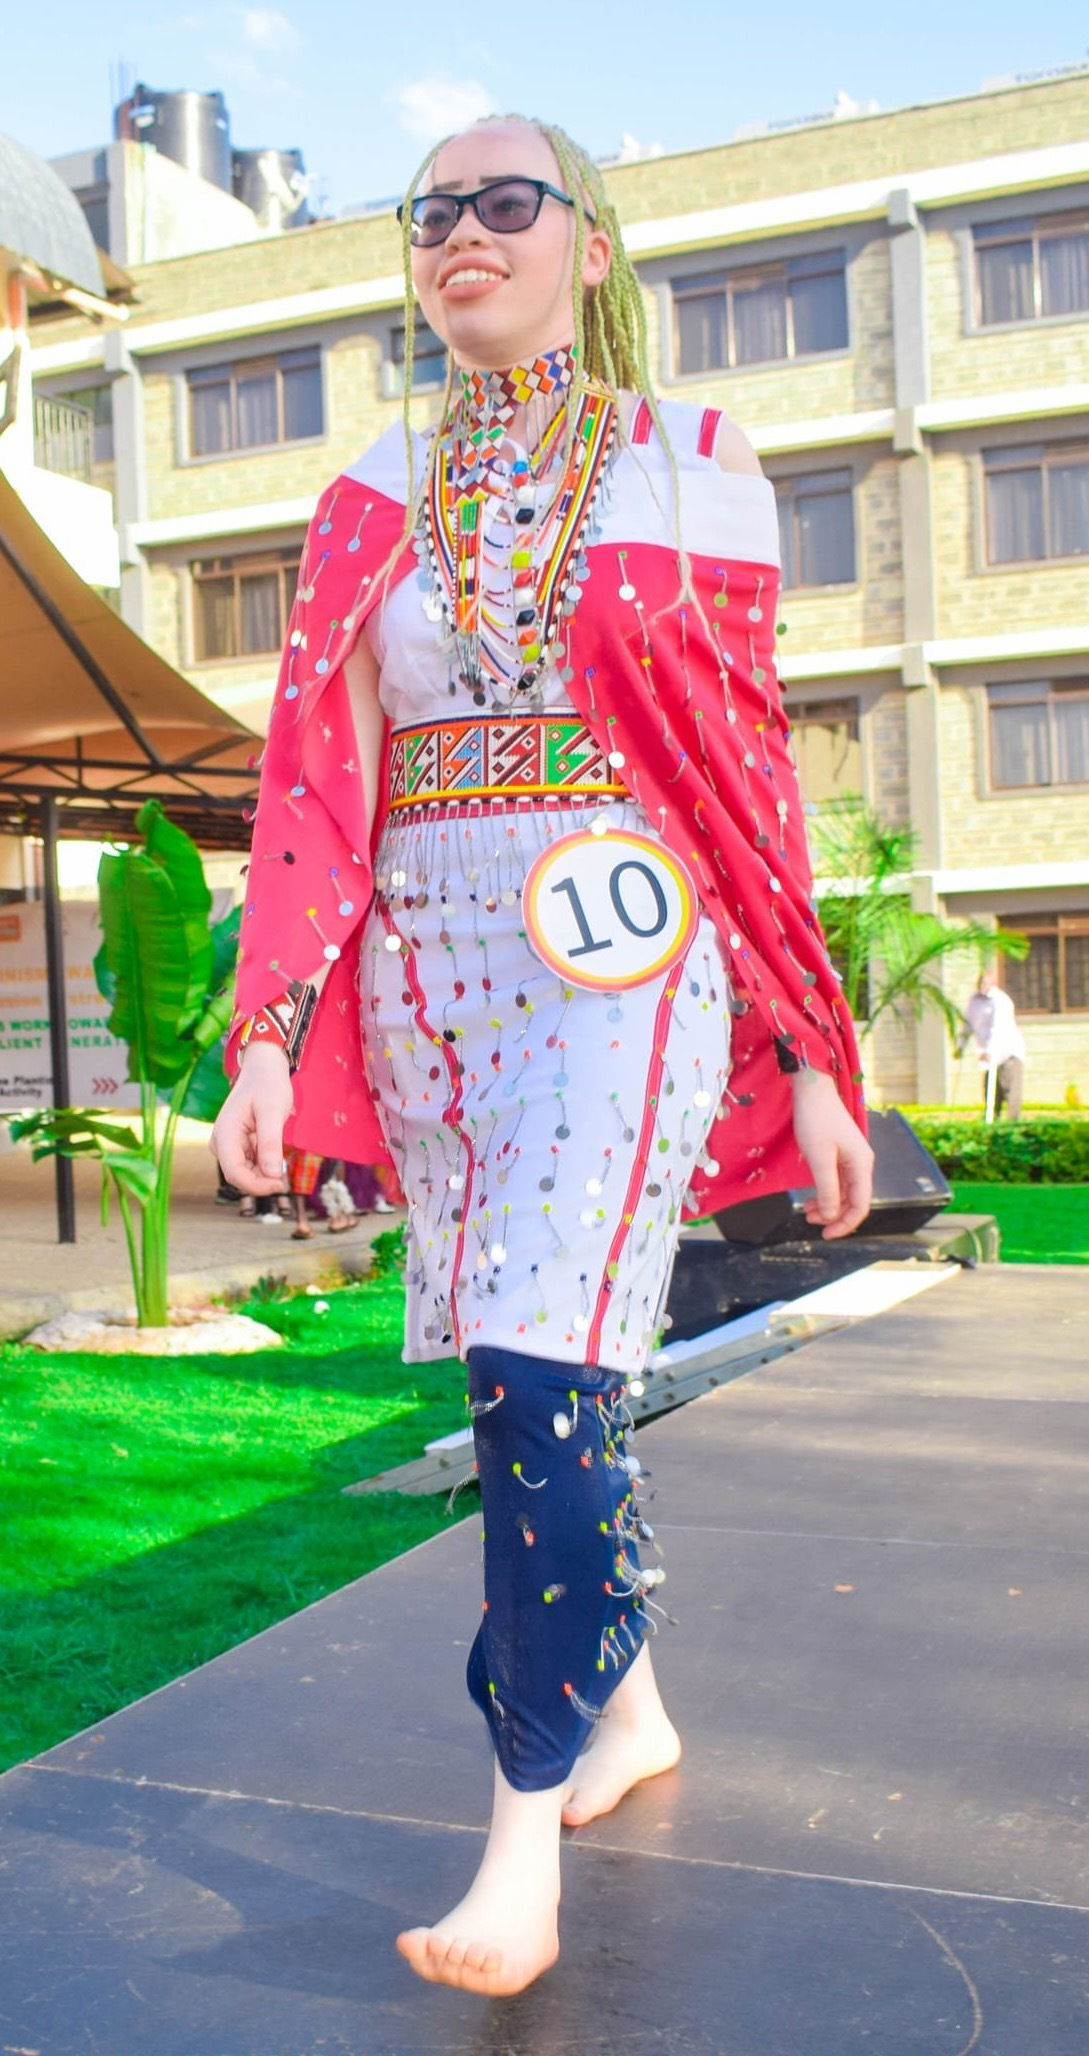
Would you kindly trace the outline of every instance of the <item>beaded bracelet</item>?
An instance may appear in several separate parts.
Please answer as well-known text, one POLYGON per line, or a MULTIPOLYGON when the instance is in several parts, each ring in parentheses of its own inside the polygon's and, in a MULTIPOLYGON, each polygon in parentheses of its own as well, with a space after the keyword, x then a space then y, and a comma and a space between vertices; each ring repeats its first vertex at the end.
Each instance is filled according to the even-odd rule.
POLYGON ((240 1057, 251 1041, 259 1039, 284 1050, 292 1074, 297 1070, 319 993, 317 985, 309 981, 295 987, 262 1006, 243 1023, 238 1046, 240 1057))

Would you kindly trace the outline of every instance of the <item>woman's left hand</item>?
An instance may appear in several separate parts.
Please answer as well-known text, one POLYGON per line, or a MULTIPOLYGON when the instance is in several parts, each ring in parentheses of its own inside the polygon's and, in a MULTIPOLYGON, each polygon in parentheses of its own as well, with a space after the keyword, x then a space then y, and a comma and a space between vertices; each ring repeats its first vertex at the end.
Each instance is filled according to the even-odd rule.
POLYGON ((793 1098, 793 1129, 796 1143, 810 1170, 816 1191, 805 1207, 806 1220, 812 1225, 821 1225, 823 1239, 837 1239, 849 1235, 865 1218, 871 1207, 874 1153, 840 1098, 831 1075, 806 1068, 791 1075, 793 1098))

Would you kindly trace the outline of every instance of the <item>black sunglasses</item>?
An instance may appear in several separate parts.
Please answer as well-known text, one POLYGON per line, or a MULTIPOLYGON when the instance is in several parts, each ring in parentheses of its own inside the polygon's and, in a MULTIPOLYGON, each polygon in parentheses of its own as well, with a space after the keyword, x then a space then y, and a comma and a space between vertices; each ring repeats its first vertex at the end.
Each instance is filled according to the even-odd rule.
MULTIPOLYGON (((482 226, 491 233, 511 234, 530 228, 537 219, 546 195, 573 209, 577 204, 574 199, 546 181, 517 176, 496 181, 472 193, 462 194, 435 192, 417 196, 412 202, 410 236, 415 247, 433 247, 444 243, 466 209, 471 207, 482 226)), ((404 204, 397 207, 398 223, 404 220, 404 204)))

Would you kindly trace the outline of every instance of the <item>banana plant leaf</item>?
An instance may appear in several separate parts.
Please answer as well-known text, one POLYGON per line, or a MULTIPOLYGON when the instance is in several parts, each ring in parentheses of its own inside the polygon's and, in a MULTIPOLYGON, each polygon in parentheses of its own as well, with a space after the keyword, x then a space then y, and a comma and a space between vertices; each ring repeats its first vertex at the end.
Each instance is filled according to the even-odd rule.
POLYGON ((223 1068, 224 1043, 222 1038, 201 1054, 195 1066, 180 1108, 180 1113, 187 1118, 212 1123, 217 1116, 229 1091, 229 1081, 223 1068))
POLYGON ((237 958, 242 908, 240 904, 232 908, 224 918, 212 926, 209 932, 212 958, 208 989, 209 994, 217 994, 231 981, 237 958))
POLYGON ((137 815, 135 823, 145 838, 145 855, 162 869, 175 889, 178 918, 184 931, 189 955, 190 975, 185 1005, 179 1019, 178 1032, 184 1035, 216 984, 212 967, 213 947, 208 925, 212 902, 198 849, 186 832, 168 819, 157 801, 148 801, 137 815))
POLYGON ((110 1172, 120 1187, 133 1195, 142 1206, 154 1196, 158 1172, 156 1164, 142 1152, 104 1153, 102 1159, 103 1172, 110 1172))
POLYGON ((11 1117, 8 1124, 13 1141, 29 1140, 34 1161, 56 1154, 70 1155, 101 1154, 106 1148, 137 1152, 140 1147, 139 1137, 132 1129, 118 1125, 115 1119, 92 1110, 43 1108, 26 1115, 11 1117))
POLYGON ((112 1004, 116 995, 116 979, 110 967, 105 943, 102 942, 92 961, 92 969, 97 989, 102 997, 112 1004))
POLYGON ((102 856, 99 869, 100 909, 109 967, 117 983, 108 1030, 129 1046, 129 1078, 157 1085, 172 1085, 192 1062, 192 1052, 181 1038, 183 1021, 192 1020, 192 961, 186 929, 180 915, 177 894, 168 872, 138 849, 102 856))

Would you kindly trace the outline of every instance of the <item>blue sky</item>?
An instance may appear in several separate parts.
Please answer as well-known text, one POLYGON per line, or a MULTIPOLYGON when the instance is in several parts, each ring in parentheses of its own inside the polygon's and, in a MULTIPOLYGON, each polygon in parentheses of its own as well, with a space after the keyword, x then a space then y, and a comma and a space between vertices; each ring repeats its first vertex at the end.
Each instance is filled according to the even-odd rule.
POLYGON ((1081 0, 995 0, 985 7, 952 0, 909 0, 905 7, 792 0, 742 9, 720 0, 510 0, 471 5, 465 0, 306 0, 273 7, 201 4, 169 9, 148 0, 49 0, 41 15, 24 6, 5 27, 0 129, 45 157, 101 143, 109 136, 113 93, 120 69, 154 87, 220 88, 227 97, 235 145, 302 148, 318 196, 332 210, 398 192, 431 139, 491 108, 514 109, 558 121, 599 156, 619 154, 624 138, 674 151, 728 139, 745 125, 789 120, 831 109, 840 93, 884 109, 971 92, 998 78, 1077 63, 1089 55, 1089 13, 1081 0))

